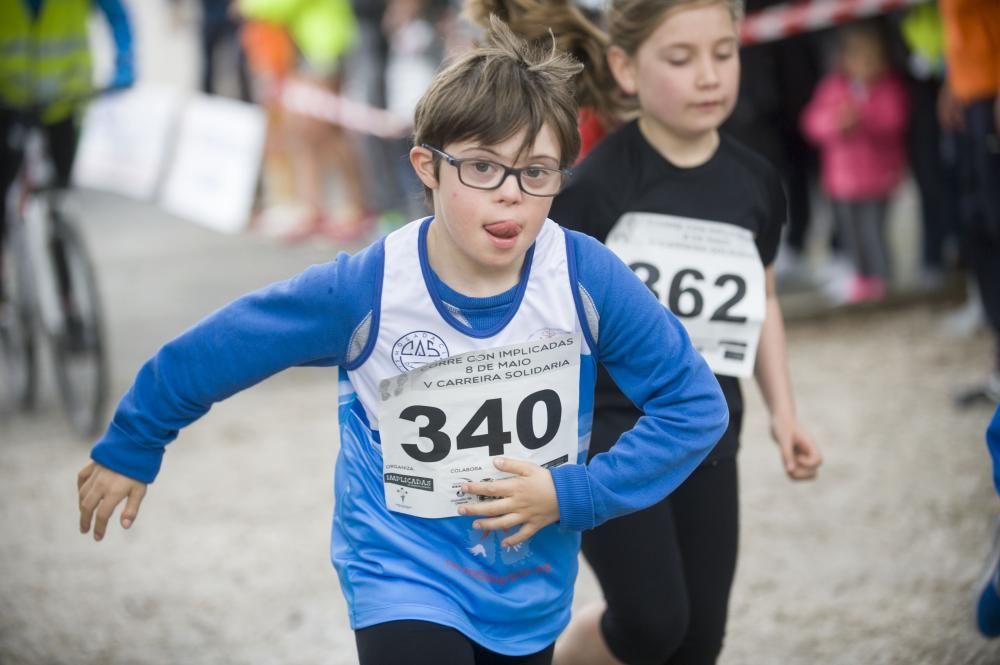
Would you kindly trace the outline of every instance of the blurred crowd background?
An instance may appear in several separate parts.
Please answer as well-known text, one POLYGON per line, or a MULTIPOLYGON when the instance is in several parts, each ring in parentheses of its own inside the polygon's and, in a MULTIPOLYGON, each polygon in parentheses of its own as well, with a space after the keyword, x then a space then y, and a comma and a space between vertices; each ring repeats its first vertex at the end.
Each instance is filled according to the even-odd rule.
MULTIPOLYGON (((976 267, 1000 259, 978 236, 984 214, 976 189, 990 186, 975 169, 975 154, 985 139, 965 124, 961 109, 945 87, 946 35, 937 2, 909 3, 868 17, 831 19, 826 26, 749 43, 742 49, 742 81, 738 106, 724 129, 769 158, 783 174, 791 210, 776 268, 788 315, 945 297, 956 305, 940 322, 942 332, 960 339, 986 326, 980 282, 991 274, 976 267), (839 117, 840 96, 856 94, 859 84, 885 99, 878 122, 882 133, 863 151, 828 140, 827 117, 846 124, 860 119, 839 117), (850 203, 860 196, 871 202, 864 207, 850 203)), ((295 242, 323 242, 347 247, 360 245, 408 220, 427 213, 421 189, 409 166, 406 128, 420 94, 440 63, 475 40, 476 31, 455 0, 173 0, 167 3, 174 28, 191 28, 201 37, 195 78, 204 94, 228 96, 262 108, 267 122, 258 183, 244 230, 295 242), (359 106, 343 108, 343 99, 359 106)), ((970 389, 959 400, 1000 397, 1000 377, 970 377, 970 389)), ((797 4, 773 0, 747 0, 747 15, 797 4)), ((601 0, 582 0, 577 4, 600 25, 601 0)), ((851 4, 829 0, 827 6, 851 4)))

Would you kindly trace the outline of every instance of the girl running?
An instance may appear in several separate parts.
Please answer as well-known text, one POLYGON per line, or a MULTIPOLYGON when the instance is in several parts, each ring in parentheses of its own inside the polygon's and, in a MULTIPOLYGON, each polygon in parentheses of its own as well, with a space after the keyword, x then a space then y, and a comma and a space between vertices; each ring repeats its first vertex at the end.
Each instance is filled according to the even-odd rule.
MULTIPOLYGON (((636 109, 626 124, 603 139, 579 165, 567 187, 556 199, 550 215, 562 225, 583 231, 605 243, 637 273, 661 302, 682 320, 694 343, 716 373, 729 407, 730 425, 710 455, 674 493, 651 508, 605 524, 583 535, 583 552, 601 584, 606 603, 586 608, 576 616, 556 649, 555 662, 567 665, 595 663, 714 663, 722 648, 729 596, 737 559, 738 531, 737 453, 743 412, 740 378, 754 375, 770 412, 771 432, 785 473, 794 480, 813 478, 821 462, 820 450, 798 423, 786 361, 784 325, 776 291, 773 264, 787 207, 779 175, 765 160, 718 131, 736 103, 739 79, 738 27, 743 8, 741 0, 611 0, 607 16, 606 59, 618 87, 603 92, 616 99, 623 93, 636 109)), ((590 456, 613 450, 641 414, 609 373, 599 372, 590 456)), ((470 2, 471 16, 490 6, 526 35, 577 23, 546 21, 532 0, 470 2)), ((601 89, 587 84, 592 49, 577 47, 573 51, 586 65, 579 89, 601 89)), ((593 26, 575 31, 577 41, 594 34, 593 26)))

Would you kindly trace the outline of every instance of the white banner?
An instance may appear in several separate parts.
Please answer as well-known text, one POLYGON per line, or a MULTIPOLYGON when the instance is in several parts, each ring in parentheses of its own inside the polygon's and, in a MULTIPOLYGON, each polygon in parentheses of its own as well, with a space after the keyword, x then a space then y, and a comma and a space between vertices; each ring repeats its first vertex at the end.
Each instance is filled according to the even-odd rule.
POLYGON ((261 163, 266 131, 266 115, 259 106, 217 96, 197 95, 186 104, 179 125, 174 156, 160 196, 160 204, 171 213, 221 232, 234 233, 243 230, 249 221, 261 163))
POLYGON ((173 89, 154 86, 137 86, 126 91, 112 94, 99 98, 90 104, 84 117, 72 177, 74 186, 107 191, 141 200, 149 200, 153 198, 166 159, 172 131, 181 100, 180 95, 173 89))

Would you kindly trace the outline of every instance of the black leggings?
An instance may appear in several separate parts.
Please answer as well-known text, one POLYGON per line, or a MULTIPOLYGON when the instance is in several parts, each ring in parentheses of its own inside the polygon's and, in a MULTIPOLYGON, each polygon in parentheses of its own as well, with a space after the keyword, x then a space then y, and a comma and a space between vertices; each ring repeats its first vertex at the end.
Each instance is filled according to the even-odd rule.
MULTIPOLYGON (((715 663, 723 645, 729 597, 736 566, 738 542, 738 490, 736 458, 731 456, 699 467, 683 484, 662 502, 642 511, 614 519, 583 535, 582 550, 602 587, 608 608, 601 620, 602 634, 615 657, 628 665, 702 665, 715 663)), ((630 418, 595 418, 590 455, 606 450, 632 423, 630 418)))
POLYGON ((357 630, 355 635, 360 665, 549 665, 552 659, 554 644, 535 654, 521 656, 508 656, 491 651, 474 642, 456 629, 429 622, 413 620, 402 620, 383 623, 357 630))

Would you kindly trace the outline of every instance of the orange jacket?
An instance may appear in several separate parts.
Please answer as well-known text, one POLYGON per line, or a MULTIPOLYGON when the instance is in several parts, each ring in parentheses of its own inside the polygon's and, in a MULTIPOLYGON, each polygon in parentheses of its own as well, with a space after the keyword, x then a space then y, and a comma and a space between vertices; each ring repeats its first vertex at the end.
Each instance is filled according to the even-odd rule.
POLYGON ((963 102, 996 96, 1000 90, 1000 0, 939 0, 939 7, 945 31, 946 51, 949 84, 955 96, 963 102))

